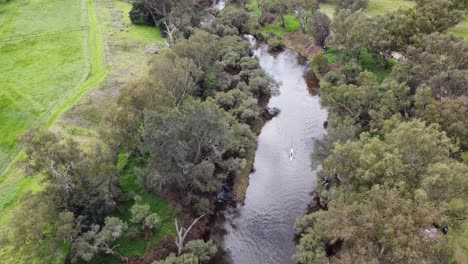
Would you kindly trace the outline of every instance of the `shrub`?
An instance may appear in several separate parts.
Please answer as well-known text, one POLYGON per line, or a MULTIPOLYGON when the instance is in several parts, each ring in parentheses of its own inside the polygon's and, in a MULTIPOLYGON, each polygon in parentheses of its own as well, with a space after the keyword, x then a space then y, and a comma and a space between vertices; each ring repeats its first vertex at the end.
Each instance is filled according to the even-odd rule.
POLYGON ((146 12, 144 5, 141 3, 133 3, 132 8, 129 12, 129 17, 132 23, 132 24, 143 25, 151 25, 152 23, 152 19, 148 16, 148 12, 146 12))
POLYGON ((348 84, 352 83, 355 84, 359 75, 362 71, 362 67, 358 64, 356 60, 350 60, 350 61, 343 65, 340 69, 341 74, 344 76, 344 81, 348 84))
POLYGON ((311 60, 310 65, 312 70, 316 76, 322 76, 326 74, 329 70, 328 60, 326 56, 324 54, 320 53, 318 54, 316 54, 311 60))

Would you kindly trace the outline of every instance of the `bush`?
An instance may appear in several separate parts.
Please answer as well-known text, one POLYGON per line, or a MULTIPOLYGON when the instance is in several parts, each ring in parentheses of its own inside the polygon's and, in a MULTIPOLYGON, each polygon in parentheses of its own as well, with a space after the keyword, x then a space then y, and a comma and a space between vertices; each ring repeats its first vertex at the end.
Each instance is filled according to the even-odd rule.
POLYGON ((326 56, 324 54, 320 53, 318 54, 317 54, 311 59, 310 64, 312 70, 316 76, 322 76, 326 74, 329 70, 328 60, 326 56))
POLYGON ((205 242, 202 240, 193 240, 188 242, 185 248, 185 251, 196 256, 198 259, 200 263, 208 263, 213 256, 217 254, 217 248, 215 244, 214 244, 212 240, 207 241, 209 242, 205 242))
POLYGON ((154 23, 150 16, 149 16, 147 11, 142 3, 133 3, 132 8, 129 12, 129 17, 132 23, 132 24, 141 25, 154 25, 154 23))
POLYGON ((204 198, 200 198, 198 201, 197 200, 193 206, 193 209, 194 213, 198 216, 200 216, 209 212, 209 203, 208 199, 204 198))
POLYGON ((362 71, 362 67, 358 64, 356 60, 350 60, 350 61, 343 65, 340 69, 341 74, 344 76, 344 81, 348 84, 353 83, 351 84, 355 84, 357 83, 357 79, 359 75, 362 71))
POLYGON ((268 44, 271 51, 278 51, 282 49, 284 45, 283 46, 282 40, 278 37, 276 36, 272 36, 268 38, 268 44))
POLYGON ((343 83, 343 81, 340 74, 338 72, 334 71, 330 71, 325 75, 323 79, 324 81, 329 83, 333 86, 335 86, 339 85, 343 83))

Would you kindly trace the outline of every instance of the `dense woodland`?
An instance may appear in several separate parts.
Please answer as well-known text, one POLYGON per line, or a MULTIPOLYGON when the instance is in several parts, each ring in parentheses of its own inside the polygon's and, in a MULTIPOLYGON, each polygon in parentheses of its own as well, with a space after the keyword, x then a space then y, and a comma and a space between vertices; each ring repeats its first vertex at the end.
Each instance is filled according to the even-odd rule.
MULTIPOLYGON (((467 213, 468 167, 462 156, 467 149, 468 109, 466 99, 468 94, 467 81, 468 42, 443 32, 461 20, 462 4, 443 1, 417 1, 415 8, 370 18, 354 5, 365 6, 361 1, 343 1, 330 24, 326 44, 335 49, 326 54, 316 55, 312 60, 312 67, 321 80, 320 85, 321 102, 329 111, 326 137, 316 143, 312 157, 314 169, 321 166, 314 211, 296 223, 296 231, 300 236, 296 258, 299 263, 448 263, 454 261, 447 236, 443 234, 442 228, 455 233, 462 232, 467 213), (370 52, 386 67, 390 67, 389 60, 396 51, 402 55, 389 76, 378 82, 372 73, 362 69, 357 60, 361 52, 370 52), (332 65, 327 58, 339 53, 340 61, 332 65), (435 236, 429 236, 427 230, 434 227, 439 229, 435 236)), ((328 19, 315 16, 314 19, 328 19)))
POLYGON ((21 138, 27 158, 23 165, 30 176, 40 179, 44 186, 44 191, 28 193, 0 233, 0 241, 14 252, 27 251, 45 263, 53 262, 59 254, 66 253, 66 262, 77 263, 99 260, 101 256, 110 255, 123 262, 140 263, 140 259, 122 255, 116 242, 123 236, 146 240, 158 233, 163 220, 138 194, 122 190, 122 174, 132 165, 139 186, 148 194, 167 198, 175 209, 170 220, 177 227, 160 259, 144 259, 145 263, 173 264, 180 263, 207 263, 219 250, 211 240, 201 240, 201 233, 190 236, 189 231, 199 225, 206 225, 208 216, 213 212, 215 197, 222 185, 249 172, 256 145, 256 135, 264 122, 263 113, 267 101, 277 90, 278 84, 263 71, 242 34, 249 33, 279 48, 284 45, 278 36, 262 34, 260 29, 276 18, 284 26, 284 15, 294 13, 300 23, 301 33, 313 36, 316 45, 327 48, 311 59, 311 68, 320 79, 321 104, 328 109, 327 136, 315 143, 312 168, 320 168, 314 210, 296 223, 298 239, 296 259, 299 263, 449 263, 452 259, 451 248, 441 228, 447 226, 449 231, 462 230, 467 216, 468 166, 463 157, 468 149, 468 42, 443 32, 461 21, 467 2, 462 0, 418 0, 413 8, 370 18, 362 11, 367 5, 367 0, 340 0, 333 19, 318 10, 321 3, 314 0, 257 0, 259 15, 254 17, 244 8, 248 1, 234 0, 223 10, 211 9, 211 1, 181 0, 137 0, 129 15, 132 23, 162 27, 168 46, 150 59, 148 73, 125 84, 100 130, 101 142, 83 148, 77 140, 52 131, 32 130, 21 138), (390 74, 382 77, 363 69, 358 60, 363 53, 369 54, 384 69, 392 70, 390 74), (435 226, 440 229, 438 235, 429 237, 424 230, 435 226), (403 56, 397 63, 392 59, 396 51, 403 56))

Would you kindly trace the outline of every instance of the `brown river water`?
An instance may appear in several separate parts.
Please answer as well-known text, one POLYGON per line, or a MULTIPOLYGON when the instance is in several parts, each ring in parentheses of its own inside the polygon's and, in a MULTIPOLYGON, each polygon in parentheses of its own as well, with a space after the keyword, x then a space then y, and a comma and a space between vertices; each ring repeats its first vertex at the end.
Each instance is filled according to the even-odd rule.
POLYGON ((258 147, 256 151, 254 167, 255 171, 251 174, 244 204, 218 212, 218 215, 212 228, 211 237, 216 242, 224 253, 212 263, 252 264, 281 264, 294 263, 293 256, 295 252, 294 231, 294 222, 306 213, 307 206, 311 199, 310 193, 314 188, 316 176, 316 171, 312 171, 310 167, 310 155, 313 148, 314 139, 322 138, 325 133, 323 125, 327 117, 327 111, 320 106, 320 99, 316 93, 318 88, 317 83, 309 74, 305 74, 305 60, 300 55, 287 49, 279 53, 270 53, 266 44, 257 44, 252 36, 246 36, 253 45, 254 56, 257 57, 264 71, 280 83, 280 93, 269 100, 269 107, 276 107, 281 110, 280 114, 264 125, 258 138, 258 147), (293 148, 292 160, 290 157, 293 148))

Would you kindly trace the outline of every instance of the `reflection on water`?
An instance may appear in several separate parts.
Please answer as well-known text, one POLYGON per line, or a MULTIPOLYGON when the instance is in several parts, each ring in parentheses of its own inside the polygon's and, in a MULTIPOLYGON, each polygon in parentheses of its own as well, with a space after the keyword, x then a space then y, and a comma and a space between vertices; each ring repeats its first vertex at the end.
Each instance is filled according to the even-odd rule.
MULTIPOLYGON (((312 149, 314 139, 322 137, 325 132, 323 124, 327 117, 327 112, 320 107, 319 98, 316 93, 317 81, 305 72, 305 61, 294 52, 286 50, 274 56, 269 53, 266 45, 258 45, 253 51, 264 70, 276 80, 281 83, 279 95, 272 97, 269 103, 269 107, 277 107, 281 109, 281 113, 264 126, 258 139, 258 146, 255 159, 255 172, 251 173, 244 206, 240 204, 237 209, 230 209, 220 212, 212 232, 212 238, 223 248, 224 254, 213 263, 256 264, 274 263, 282 264, 293 263, 292 257, 295 253, 294 234, 294 221, 305 214, 307 205, 311 198, 309 194, 315 183, 315 172, 310 169, 310 153, 312 149), (289 157, 291 148, 295 149, 293 159, 289 157)), ((253 37, 247 37, 251 43, 255 45, 253 37)))

